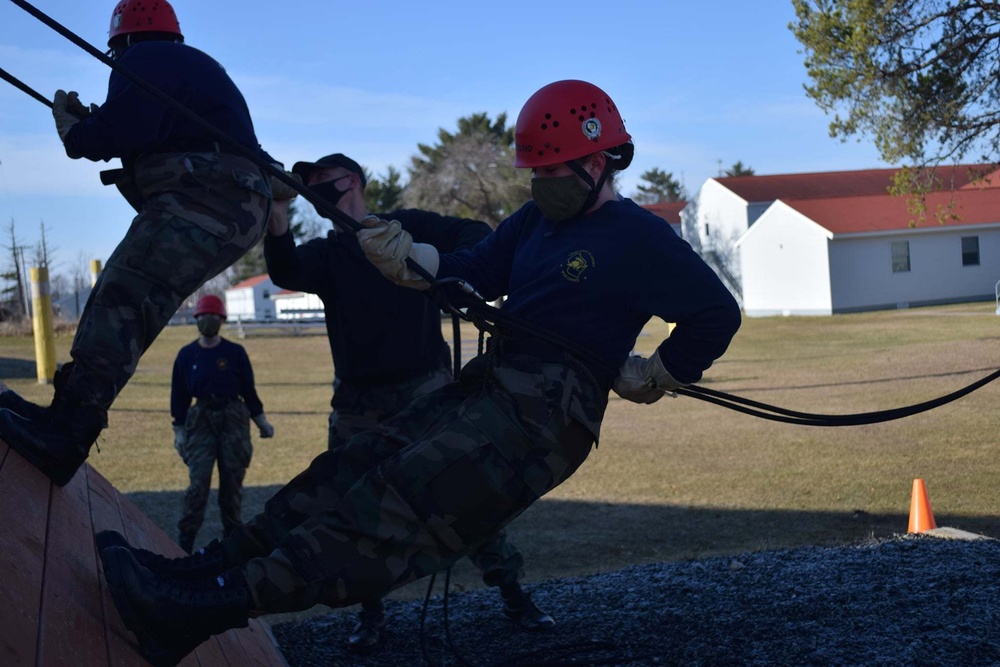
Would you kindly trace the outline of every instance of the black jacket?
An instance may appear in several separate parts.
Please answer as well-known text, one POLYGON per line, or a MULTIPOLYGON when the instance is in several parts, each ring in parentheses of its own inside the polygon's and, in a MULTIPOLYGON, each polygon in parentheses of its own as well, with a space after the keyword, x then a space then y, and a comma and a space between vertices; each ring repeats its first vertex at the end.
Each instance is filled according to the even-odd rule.
MULTIPOLYGON (((267 235, 265 242, 265 257, 271 280, 280 288, 317 294, 322 299, 336 377, 344 381, 367 383, 393 382, 431 371, 447 363, 450 351, 441 333, 441 312, 423 292, 394 285, 367 261, 353 233, 330 231, 326 238, 312 240, 297 247, 290 232, 280 236, 267 235)), ((433 245, 442 253, 472 247, 491 231, 485 223, 406 208, 379 216, 385 219, 397 219, 416 241, 433 245)))

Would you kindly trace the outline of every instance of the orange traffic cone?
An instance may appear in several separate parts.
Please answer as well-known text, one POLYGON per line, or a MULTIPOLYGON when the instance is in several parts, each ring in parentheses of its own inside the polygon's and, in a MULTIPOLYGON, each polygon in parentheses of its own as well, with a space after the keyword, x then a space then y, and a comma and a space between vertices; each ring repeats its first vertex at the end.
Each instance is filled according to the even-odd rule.
POLYGON ((910 514, 909 519, 908 533, 922 533, 937 528, 933 515, 924 480, 920 479, 914 479, 912 489, 910 514))

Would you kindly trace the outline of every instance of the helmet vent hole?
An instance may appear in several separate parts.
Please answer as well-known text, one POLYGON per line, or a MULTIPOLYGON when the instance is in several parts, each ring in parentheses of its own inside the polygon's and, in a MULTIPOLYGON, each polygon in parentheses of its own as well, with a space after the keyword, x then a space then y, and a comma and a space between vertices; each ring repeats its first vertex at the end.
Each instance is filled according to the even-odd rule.
POLYGON ((559 126, 559 122, 554 120, 552 124, 553 128, 558 128, 559 126))
POLYGON ((546 123, 542 123, 541 125, 541 129, 544 130, 548 128, 548 124, 546 123))
POLYGON ((582 122, 585 120, 585 116, 582 114, 581 113, 578 117, 578 120, 582 122))
POLYGON ((576 114, 576 110, 575 108, 571 108, 569 111, 570 114, 576 114))
POLYGON ((546 113, 545 116, 546 121, 551 119, 551 113, 546 113))

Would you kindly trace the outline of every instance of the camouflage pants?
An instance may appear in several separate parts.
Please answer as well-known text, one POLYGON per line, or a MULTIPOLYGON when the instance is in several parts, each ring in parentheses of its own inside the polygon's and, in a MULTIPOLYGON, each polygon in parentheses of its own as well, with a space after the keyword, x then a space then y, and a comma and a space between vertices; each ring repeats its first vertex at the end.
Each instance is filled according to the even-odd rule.
POLYGON ((263 237, 270 201, 270 184, 252 162, 237 156, 219 153, 157 154, 139 160, 135 166, 135 180, 144 204, 97 280, 84 309, 71 350, 76 365, 66 382, 65 391, 79 400, 108 408, 134 373, 140 358, 183 302, 205 282, 237 261, 263 237))
POLYGON ((418 399, 399 414, 337 449, 320 454, 310 466, 268 501, 264 512, 231 534, 221 545, 228 559, 244 565, 255 614, 306 609, 318 603, 345 606, 373 598, 449 566, 487 540, 548 491, 567 479, 590 454, 608 394, 575 369, 517 354, 506 355, 481 381, 455 383, 418 399))
MULTIPOLYGON (((450 368, 442 368, 404 381, 385 385, 361 386, 356 383, 334 380, 334 409, 329 418, 328 449, 332 450, 345 445, 354 437, 377 426, 403 410, 415 399, 437 390, 452 382, 452 372, 450 368)), ((469 553, 469 558, 482 573, 484 584, 497 587, 516 583, 523 575, 523 555, 507 540, 506 531, 501 529, 498 534, 469 553)))
POLYGON ((241 400, 233 399, 220 408, 209 407, 205 402, 197 402, 188 412, 185 424, 187 442, 184 451, 184 461, 189 469, 189 486, 184 496, 182 517, 178 524, 179 534, 194 536, 203 523, 210 490, 213 471, 217 464, 219 472, 219 505, 224 534, 227 534, 240 525, 244 475, 252 457, 249 411, 241 400))

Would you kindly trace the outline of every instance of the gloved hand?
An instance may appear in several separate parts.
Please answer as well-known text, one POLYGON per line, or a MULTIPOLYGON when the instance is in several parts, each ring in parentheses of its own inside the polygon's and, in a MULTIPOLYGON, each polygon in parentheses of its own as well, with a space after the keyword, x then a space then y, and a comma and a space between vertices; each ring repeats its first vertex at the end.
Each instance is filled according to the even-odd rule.
POLYGON ((82 120, 98 110, 98 105, 92 104, 87 108, 79 99, 78 92, 72 91, 68 93, 67 107, 67 111, 82 120))
POLYGON ((186 460, 186 455, 187 435, 184 426, 180 425, 174 425, 172 426, 174 433, 174 447, 183 460, 186 460))
POLYGON ((399 285, 416 289, 428 289, 429 283, 406 265, 406 258, 411 258, 432 276, 436 275, 439 265, 439 253, 432 245, 413 242, 411 235, 401 228, 401 224, 397 220, 386 221, 373 216, 368 216, 360 222, 365 228, 357 233, 358 241, 367 258, 386 278, 399 285))
POLYGON ((72 113, 68 108, 70 99, 70 95, 76 96, 76 92, 67 93, 61 89, 56 91, 53 99, 52 112, 54 118, 57 131, 61 140, 65 143, 65 138, 71 127, 80 121, 80 118, 72 113))
POLYGON ((615 380, 613 386, 614 391, 621 397, 630 401, 643 404, 652 404, 669 393, 672 397, 676 397, 675 390, 685 385, 677 381, 663 366, 659 353, 655 351, 648 359, 638 355, 630 356, 623 365, 618 376, 615 380))
POLYGON ((260 438, 270 438, 274 436, 275 431, 273 426, 268 421, 264 413, 263 412, 253 417, 253 420, 260 430, 260 438))
MULTIPOLYGON (((298 196, 299 192, 284 182, 273 176, 270 178, 272 193, 272 199, 277 200, 291 200, 298 196)), ((300 175, 285 171, 285 174, 299 183, 303 183, 300 175)))

